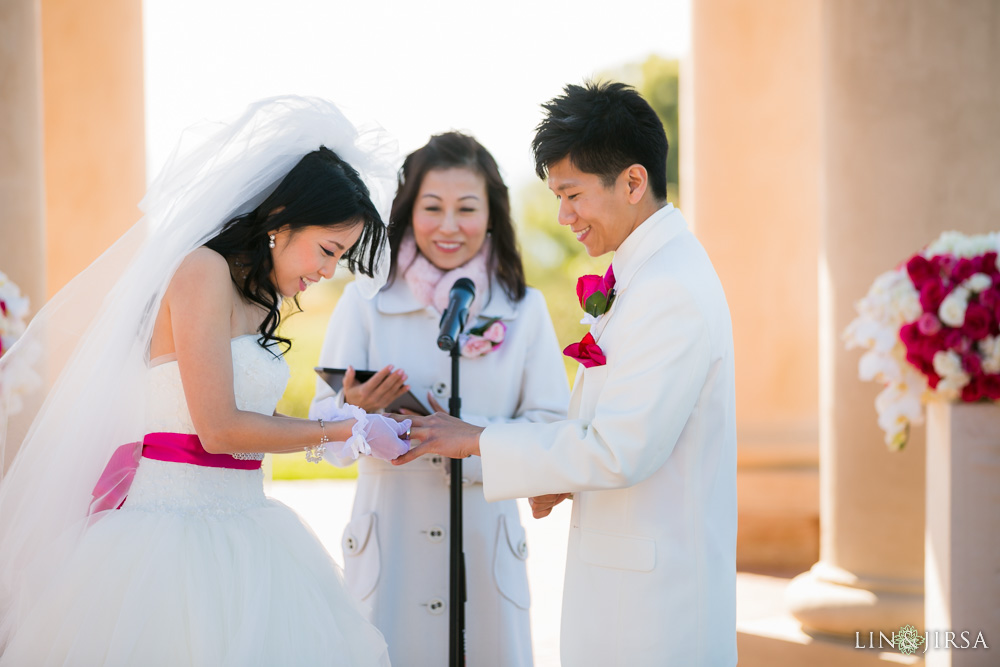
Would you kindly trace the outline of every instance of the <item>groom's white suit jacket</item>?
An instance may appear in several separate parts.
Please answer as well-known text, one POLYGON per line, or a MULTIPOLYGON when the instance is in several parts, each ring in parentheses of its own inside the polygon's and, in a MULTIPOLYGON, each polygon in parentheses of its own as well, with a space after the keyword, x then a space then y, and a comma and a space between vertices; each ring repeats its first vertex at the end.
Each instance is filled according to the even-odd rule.
POLYGON ((591 329, 607 358, 606 365, 578 370, 567 420, 550 424, 505 424, 487 427, 480 439, 485 497, 491 500, 573 491, 574 497, 563 600, 561 650, 563 667, 673 665, 680 667, 736 665, 735 599, 736 497, 736 445, 733 347, 729 311, 720 282, 706 254, 678 211, 668 205, 643 222, 621 245, 613 258, 617 295, 610 310, 591 329))

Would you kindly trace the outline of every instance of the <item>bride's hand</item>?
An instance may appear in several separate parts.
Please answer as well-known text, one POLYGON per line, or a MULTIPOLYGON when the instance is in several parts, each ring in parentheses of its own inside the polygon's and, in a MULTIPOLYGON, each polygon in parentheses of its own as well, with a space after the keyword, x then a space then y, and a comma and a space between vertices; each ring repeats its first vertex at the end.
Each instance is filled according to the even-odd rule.
POLYGON ((366 439, 371 450, 371 455, 382 460, 391 461, 409 450, 409 441, 404 439, 405 434, 410 430, 410 419, 399 422, 380 414, 368 414, 367 419, 366 430, 366 439))
POLYGON ((344 376, 343 385, 345 402, 362 408, 369 413, 384 409, 400 396, 406 393, 410 386, 405 384, 407 377, 403 369, 393 370, 393 365, 388 365, 376 373, 364 383, 358 382, 354 368, 349 366, 344 376))

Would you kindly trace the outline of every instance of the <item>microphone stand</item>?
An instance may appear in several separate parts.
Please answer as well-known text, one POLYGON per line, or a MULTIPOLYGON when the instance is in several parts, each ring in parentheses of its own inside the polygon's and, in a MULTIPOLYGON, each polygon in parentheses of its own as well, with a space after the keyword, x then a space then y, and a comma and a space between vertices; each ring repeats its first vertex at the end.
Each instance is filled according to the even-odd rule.
MULTIPOLYGON (((465 667, 465 615, 466 587, 465 568, 463 548, 463 504, 462 459, 451 459, 450 464, 451 479, 450 486, 450 548, 449 573, 449 667, 465 667)), ((451 364, 451 396, 449 400, 450 415, 461 419, 461 401, 459 389, 459 374, 460 346, 456 339, 450 350, 451 364)))
MULTIPOLYGON (((463 539, 463 506, 462 459, 452 459, 450 463, 450 543, 449 566, 449 667, 465 667, 465 614, 466 588, 464 556, 462 547, 463 539)), ((451 395, 449 403, 449 412, 452 417, 461 419, 461 401, 459 387, 459 364, 461 353, 460 335, 465 326, 469 308, 474 298, 475 285, 470 278, 459 278, 451 289, 449 296, 449 305, 443 314, 439 326, 440 331, 437 342, 439 349, 450 351, 451 363, 451 395)))

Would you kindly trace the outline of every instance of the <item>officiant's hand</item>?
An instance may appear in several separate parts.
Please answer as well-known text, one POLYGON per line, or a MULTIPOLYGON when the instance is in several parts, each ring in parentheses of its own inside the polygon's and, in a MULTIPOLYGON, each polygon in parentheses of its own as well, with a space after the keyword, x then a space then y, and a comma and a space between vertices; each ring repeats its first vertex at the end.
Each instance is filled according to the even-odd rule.
POLYGON ((428 416, 386 414, 398 421, 405 419, 412 419, 410 435, 412 450, 391 461, 395 465, 403 465, 425 454, 438 454, 451 458, 465 458, 472 455, 479 455, 479 436, 485 428, 472 425, 448 415, 432 396, 428 394, 429 404, 437 411, 428 416))
POLYGON ((571 497, 572 493, 562 493, 558 494, 549 494, 533 497, 528 499, 532 512, 534 518, 539 519, 548 516, 554 507, 566 499, 571 497))
POLYGON ((362 383, 358 382, 356 376, 354 368, 350 365, 344 375, 343 383, 344 399, 346 403, 360 407, 369 413, 384 409, 399 397, 406 393, 410 387, 405 384, 407 377, 403 369, 393 369, 393 365, 388 365, 374 374, 371 378, 362 383))

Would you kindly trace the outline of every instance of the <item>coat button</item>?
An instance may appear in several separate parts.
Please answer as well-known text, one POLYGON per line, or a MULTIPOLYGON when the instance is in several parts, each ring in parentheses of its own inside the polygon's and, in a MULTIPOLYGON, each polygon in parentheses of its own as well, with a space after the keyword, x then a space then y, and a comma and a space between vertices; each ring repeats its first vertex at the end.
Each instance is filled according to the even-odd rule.
POLYGON ((442 599, 438 598, 432 598, 426 605, 429 612, 434 615, 438 615, 444 612, 445 608, 445 603, 442 599))
POLYGON ((448 387, 445 382, 439 382, 434 384, 432 390, 437 396, 442 397, 446 394, 448 387))
POLYGON ((426 531, 427 537, 432 543, 436 543, 440 542, 444 539, 445 535, 445 530, 442 526, 435 525, 426 531))
POLYGON ((518 555, 522 558, 527 558, 527 546, 525 540, 519 540, 517 547, 517 551, 518 555))
POLYGON ((357 552, 358 548, 358 543, 357 539, 352 536, 346 536, 343 543, 344 551, 349 554, 353 554, 357 552))

